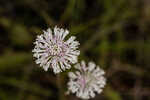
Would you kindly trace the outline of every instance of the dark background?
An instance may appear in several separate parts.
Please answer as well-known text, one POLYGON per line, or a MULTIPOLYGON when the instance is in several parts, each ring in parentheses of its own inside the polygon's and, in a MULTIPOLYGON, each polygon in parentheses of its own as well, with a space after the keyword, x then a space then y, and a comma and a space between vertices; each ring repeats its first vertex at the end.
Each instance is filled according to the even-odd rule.
POLYGON ((56 25, 63 28, 67 28, 72 33, 69 35, 75 35, 80 44, 81 55, 78 57, 80 62, 83 58, 86 62, 93 61, 106 71, 107 84, 102 93, 96 96, 93 100, 150 100, 150 34, 150 0, 0 0, 0 100, 80 100, 73 95, 66 96, 65 93, 67 89, 66 82, 68 81, 67 74, 69 70, 60 74, 58 76, 53 74, 52 69, 46 72, 35 63, 31 52, 34 47, 33 43, 37 35, 42 33, 42 30, 45 30, 49 27, 53 28, 56 25))

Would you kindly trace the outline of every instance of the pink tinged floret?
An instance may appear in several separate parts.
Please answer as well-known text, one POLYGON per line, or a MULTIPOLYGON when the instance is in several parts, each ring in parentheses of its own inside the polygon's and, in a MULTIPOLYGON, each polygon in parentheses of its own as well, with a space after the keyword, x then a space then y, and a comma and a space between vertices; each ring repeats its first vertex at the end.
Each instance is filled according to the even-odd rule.
POLYGON ((87 66, 83 60, 82 62, 75 65, 75 68, 78 70, 74 72, 71 72, 68 74, 69 78, 68 87, 68 91, 71 93, 75 93, 77 97, 84 99, 88 99, 93 98, 95 97, 96 93, 101 93, 106 83, 106 78, 104 77, 104 73, 105 74, 103 70, 98 67, 100 66, 96 66, 95 63, 91 62, 87 63, 89 64, 87 66))
POLYGON ((31 51, 35 54, 32 55, 36 58, 36 63, 39 64, 40 64, 40 66, 44 68, 45 71, 47 71, 49 67, 51 67, 55 73, 63 72, 61 71, 67 69, 71 68, 71 64, 73 64, 77 62, 78 55, 80 54, 79 50, 77 50, 78 48, 79 42, 75 41, 75 37, 74 36, 70 37, 67 41, 64 40, 65 38, 69 33, 69 31, 61 28, 55 27, 54 30, 54 34, 50 28, 46 31, 42 31, 44 32, 44 34, 38 35, 36 41, 34 42, 35 46, 35 48, 31 51))
POLYGON ((79 85, 80 84, 82 89, 84 90, 84 89, 86 85, 86 81, 84 77, 85 76, 81 76, 78 81, 79 81, 79 85))

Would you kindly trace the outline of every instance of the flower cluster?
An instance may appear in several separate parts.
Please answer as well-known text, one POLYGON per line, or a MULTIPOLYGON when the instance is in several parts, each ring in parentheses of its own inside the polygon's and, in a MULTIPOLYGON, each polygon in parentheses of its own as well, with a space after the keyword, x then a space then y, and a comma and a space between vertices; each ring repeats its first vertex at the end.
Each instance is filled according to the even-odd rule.
POLYGON ((68 92, 75 93, 76 93, 76 96, 81 98, 84 99, 89 99, 95 97, 95 93, 98 92, 96 93, 101 93, 106 83, 106 80, 104 76, 102 76, 106 73, 101 69, 100 70, 99 66, 96 66, 95 63, 91 62, 88 63, 88 65, 87 67, 84 61, 82 61, 80 65, 79 63, 75 65, 75 68, 79 71, 73 72, 69 72, 68 76, 69 76, 70 79, 68 83, 68 92))
POLYGON ((35 44, 35 48, 31 51, 35 54, 32 55, 36 58, 36 64, 40 64, 40 66, 44 68, 45 71, 47 71, 50 66, 53 69, 54 73, 58 73, 63 71, 62 70, 70 69, 71 68, 71 64, 73 64, 77 63, 77 58, 80 53, 80 51, 76 49, 78 49, 79 42, 77 41, 75 41, 75 36, 71 36, 68 40, 65 41, 65 37, 69 34, 69 31, 64 29, 55 27, 53 33, 52 30, 50 28, 45 31, 44 30, 44 34, 39 35, 34 43, 35 44))
POLYGON ((83 99, 87 99, 94 98, 96 94, 100 94, 102 91, 106 83, 106 79, 104 76, 105 72, 98 66, 93 62, 90 62, 86 65, 85 61, 80 61, 82 62, 77 64, 76 64, 78 62, 78 57, 80 53, 79 49, 78 51, 79 42, 74 39, 77 37, 73 36, 72 36, 68 39, 66 39, 66 37, 69 33, 69 31, 61 28, 55 27, 52 31, 49 27, 46 31, 43 31, 44 34, 38 35, 35 42, 34 41, 35 46, 33 50, 32 49, 33 54, 33 58, 34 56, 36 58, 35 62, 41 66, 46 71, 50 68, 54 70, 52 71, 56 74, 66 70, 66 69, 70 69, 72 64, 75 64, 77 65, 74 66, 77 71, 68 73, 69 81, 67 85, 68 85, 68 89, 67 93, 72 93, 76 94, 76 96, 83 99))

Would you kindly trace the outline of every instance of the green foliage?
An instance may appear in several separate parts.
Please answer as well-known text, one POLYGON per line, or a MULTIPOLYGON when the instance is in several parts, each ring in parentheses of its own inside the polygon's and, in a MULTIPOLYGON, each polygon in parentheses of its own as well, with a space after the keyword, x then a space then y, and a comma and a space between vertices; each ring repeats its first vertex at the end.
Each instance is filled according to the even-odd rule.
POLYGON ((31 61, 31 54, 30 54, 23 52, 18 52, 16 53, 8 51, 7 52, 3 54, 4 55, 0 57, 0 70, 2 70, 12 68, 17 66, 21 66, 30 61, 31 61))
MULTIPOLYGON (((0 8, 0 78, 0 100, 69 100, 76 99, 74 95, 68 96, 65 95, 67 88, 66 82, 68 81, 67 74, 70 70, 64 72, 57 76, 52 73, 51 69, 47 72, 45 72, 34 63, 34 59, 32 56, 32 52, 33 46, 32 42, 35 41, 36 35, 41 34, 43 29, 44 30, 49 27, 53 28, 56 24, 59 27, 67 28, 70 31, 71 35, 75 35, 80 43, 81 54, 79 57, 79 61, 83 59, 87 61, 93 61, 97 63, 102 68, 106 71, 107 82, 108 84, 102 93, 95 98, 95 100, 149 100, 150 87, 148 83, 150 83, 150 77, 149 73, 150 69, 149 64, 150 54, 149 52, 150 48, 149 43, 150 45, 150 32, 149 27, 150 23, 149 16, 149 11, 150 3, 146 0, 12 0, 2 0, 0 8)), ((71 71, 75 71, 72 68, 71 71)))
POLYGON ((122 99, 119 93, 116 91, 110 88, 107 88, 106 91, 106 96, 108 99, 109 100, 122 100, 122 99))
POLYGON ((22 46, 27 46, 31 44, 32 38, 30 34, 29 33, 28 29, 24 26, 19 24, 14 24, 16 25, 12 25, 14 26, 12 27, 10 32, 11 32, 10 36, 11 42, 13 45, 21 46, 24 47, 22 46))

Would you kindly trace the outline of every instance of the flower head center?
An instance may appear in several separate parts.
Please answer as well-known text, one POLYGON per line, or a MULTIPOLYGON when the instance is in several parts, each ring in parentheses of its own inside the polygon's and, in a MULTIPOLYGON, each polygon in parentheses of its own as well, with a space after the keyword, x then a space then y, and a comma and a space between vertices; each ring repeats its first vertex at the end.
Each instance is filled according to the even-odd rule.
POLYGON ((61 57, 59 56, 64 56, 67 50, 67 46, 65 44, 61 43, 52 43, 49 47, 48 49, 47 47, 47 53, 51 56, 56 56, 61 57))
POLYGON ((93 78, 91 74, 84 74, 86 75, 82 75, 79 79, 79 83, 83 89, 89 86, 92 81, 93 81, 94 77, 93 78))
POLYGON ((50 52, 49 50, 50 55, 56 56, 60 54, 62 51, 62 50, 61 46, 57 44, 53 44, 52 46, 51 44, 50 52))
POLYGON ((60 46, 56 45, 55 45, 51 48, 59 54, 62 50, 62 48, 60 46))

